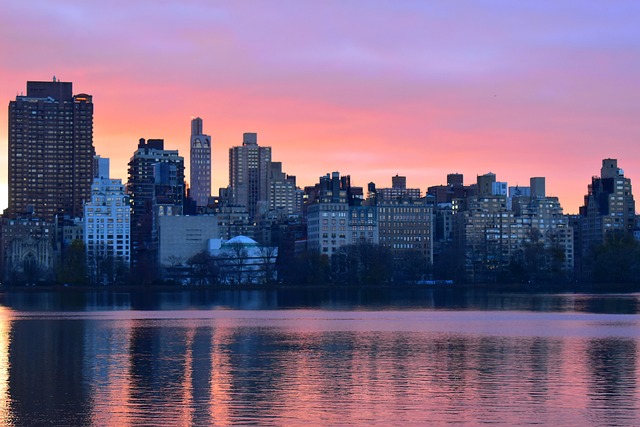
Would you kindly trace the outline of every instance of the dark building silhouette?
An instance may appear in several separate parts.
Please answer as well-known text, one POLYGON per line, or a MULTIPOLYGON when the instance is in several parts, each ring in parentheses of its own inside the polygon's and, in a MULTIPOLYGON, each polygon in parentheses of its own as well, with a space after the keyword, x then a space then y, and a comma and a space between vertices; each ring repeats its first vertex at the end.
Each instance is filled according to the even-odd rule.
POLYGON ((580 236, 577 240, 582 246, 576 249, 576 255, 579 262, 580 274, 584 277, 591 275, 591 266, 587 264, 588 257, 593 248, 598 245, 603 244, 608 237, 633 236, 636 221, 635 210, 635 203, 632 193, 631 179, 625 177, 622 169, 618 168, 617 159, 603 159, 600 177, 594 176, 591 183, 588 187, 588 192, 584 197, 584 205, 580 207, 580 236))
POLYGON ((131 247, 132 265, 147 268, 155 265, 157 252, 157 243, 156 224, 158 215, 175 215, 182 214, 182 208, 184 200, 184 158, 178 155, 178 150, 164 150, 164 140, 160 139, 139 140, 138 148, 129 162, 129 180, 127 184, 127 191, 131 198, 132 215, 131 220, 131 247))
POLYGON ((72 95, 72 83, 57 81, 50 82, 34 81, 27 82, 27 96, 21 95, 9 103, 8 160, 8 208, 5 215, 13 218, 32 211, 34 216, 50 222, 57 218, 82 216, 83 202, 89 199, 93 173, 93 164, 95 152, 93 144, 93 109, 92 96, 85 94, 72 95))

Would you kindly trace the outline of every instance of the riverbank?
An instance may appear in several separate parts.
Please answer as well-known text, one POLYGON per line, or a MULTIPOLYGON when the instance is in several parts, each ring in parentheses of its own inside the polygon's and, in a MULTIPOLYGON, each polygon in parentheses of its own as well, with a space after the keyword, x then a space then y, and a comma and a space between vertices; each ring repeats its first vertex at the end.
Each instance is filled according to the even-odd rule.
POLYGON ((110 285, 106 286, 86 285, 77 286, 57 284, 19 285, 0 285, 0 292, 76 292, 99 291, 134 292, 164 292, 201 291, 205 290, 220 291, 237 290, 242 291, 265 290, 366 290, 433 289, 446 289, 465 292, 470 291, 517 293, 531 293, 535 294, 544 293, 560 294, 569 293, 593 293, 597 294, 608 293, 635 293, 640 292, 640 284, 589 283, 557 284, 550 283, 530 284, 509 283, 505 284, 492 283, 468 284, 438 282, 431 284, 407 284, 381 285, 377 284, 354 286, 334 285, 330 284, 320 285, 286 285, 280 284, 260 285, 254 284, 232 285, 179 285, 167 283, 160 283, 140 285, 110 285))
POLYGON ((633 314, 640 313, 640 293, 584 293, 518 292, 495 291, 485 288, 442 287, 370 287, 348 288, 326 287, 250 288, 183 288, 167 287, 150 289, 145 287, 73 288, 59 290, 52 288, 27 289, 15 288, 0 293, 0 305, 17 312, 44 312, 131 310, 287 310, 291 309, 379 311, 396 310, 481 310, 552 311, 556 312, 575 311, 600 313, 633 314))

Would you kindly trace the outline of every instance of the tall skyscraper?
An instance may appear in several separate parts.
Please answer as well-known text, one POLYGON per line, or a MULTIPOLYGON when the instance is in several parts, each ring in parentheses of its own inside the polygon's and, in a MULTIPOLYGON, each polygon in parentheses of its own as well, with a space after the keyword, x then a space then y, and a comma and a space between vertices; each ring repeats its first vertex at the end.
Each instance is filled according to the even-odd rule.
POLYGON ((262 147, 258 146, 256 133, 243 133, 243 145, 230 148, 229 153, 229 176, 232 201, 235 205, 246 206, 251 219, 255 219, 260 214, 265 213, 269 205, 269 176, 271 169, 271 147, 262 147))
POLYGON ((7 213, 8 217, 16 217, 28 212, 47 221, 53 221, 57 216, 60 220, 65 216, 82 217, 84 201, 89 200, 93 173, 93 164, 95 152, 93 144, 93 109, 92 96, 85 94, 73 95, 71 82, 60 82, 55 79, 51 82, 27 81, 27 96, 21 95, 9 103, 8 160, 9 179, 8 184, 9 202, 7 213))
POLYGON ((211 196, 211 136, 203 134, 203 124, 202 119, 198 117, 191 121, 190 160, 190 195, 196 202, 197 206, 207 206, 209 197, 211 196))
POLYGON ((133 265, 154 265, 157 252, 157 242, 156 229, 157 215, 167 215, 181 214, 184 197, 184 158, 178 155, 178 150, 164 150, 164 140, 160 139, 141 140, 129 163, 129 180, 127 184, 127 191, 131 198, 131 256, 133 265))

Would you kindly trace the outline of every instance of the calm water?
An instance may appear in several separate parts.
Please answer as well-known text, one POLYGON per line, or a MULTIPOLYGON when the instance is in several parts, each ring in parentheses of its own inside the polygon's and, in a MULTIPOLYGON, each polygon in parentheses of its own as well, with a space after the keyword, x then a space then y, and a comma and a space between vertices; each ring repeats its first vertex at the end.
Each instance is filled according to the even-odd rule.
POLYGON ((639 372, 640 296, 598 296, 454 295, 449 292, 406 291, 405 295, 356 291, 344 293, 224 292, 143 295, 103 293, 69 294, 22 293, 0 294, 0 426, 76 426, 342 425, 553 425, 600 426, 640 425, 640 376, 639 372))

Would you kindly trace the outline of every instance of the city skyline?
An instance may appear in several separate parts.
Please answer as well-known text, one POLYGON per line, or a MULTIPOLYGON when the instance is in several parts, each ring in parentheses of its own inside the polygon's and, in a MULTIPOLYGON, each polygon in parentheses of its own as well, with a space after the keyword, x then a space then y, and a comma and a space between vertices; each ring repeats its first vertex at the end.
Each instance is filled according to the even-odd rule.
MULTIPOLYGON (((638 148, 640 91, 634 81, 640 67, 636 52, 640 46, 640 5, 628 1, 606 6, 585 2, 518 4, 506 2, 481 2, 463 6, 428 3, 362 3, 311 5, 291 3, 212 6, 207 2, 167 3, 91 5, 73 1, 62 4, 11 1, 1 4, 0 41, 8 61, 0 70, 5 105, 26 89, 26 80, 44 81, 56 78, 73 83, 75 92, 94 96, 94 143, 97 154, 111 159, 113 178, 127 179, 126 167, 141 137, 164 139, 168 149, 176 149, 188 159, 190 119, 201 116, 212 139, 212 193, 228 185, 228 149, 241 143, 243 133, 258 132, 261 146, 273 147, 273 160, 282 162, 287 172, 298 177, 298 186, 311 185, 326 172, 338 171, 353 178, 354 185, 365 186, 369 180, 386 187, 396 173, 407 177, 407 186, 421 188, 445 183, 447 173, 464 173, 466 185, 475 182, 476 176, 491 172, 510 185, 526 185, 531 176, 546 176, 547 194, 558 196, 566 213, 577 213, 592 175, 597 173, 601 159, 617 158, 631 181, 640 179, 638 148)), ((0 169, 7 171, 7 119, 0 120, 0 169)), ((0 208, 7 207, 7 174, 0 176, 0 208)))

